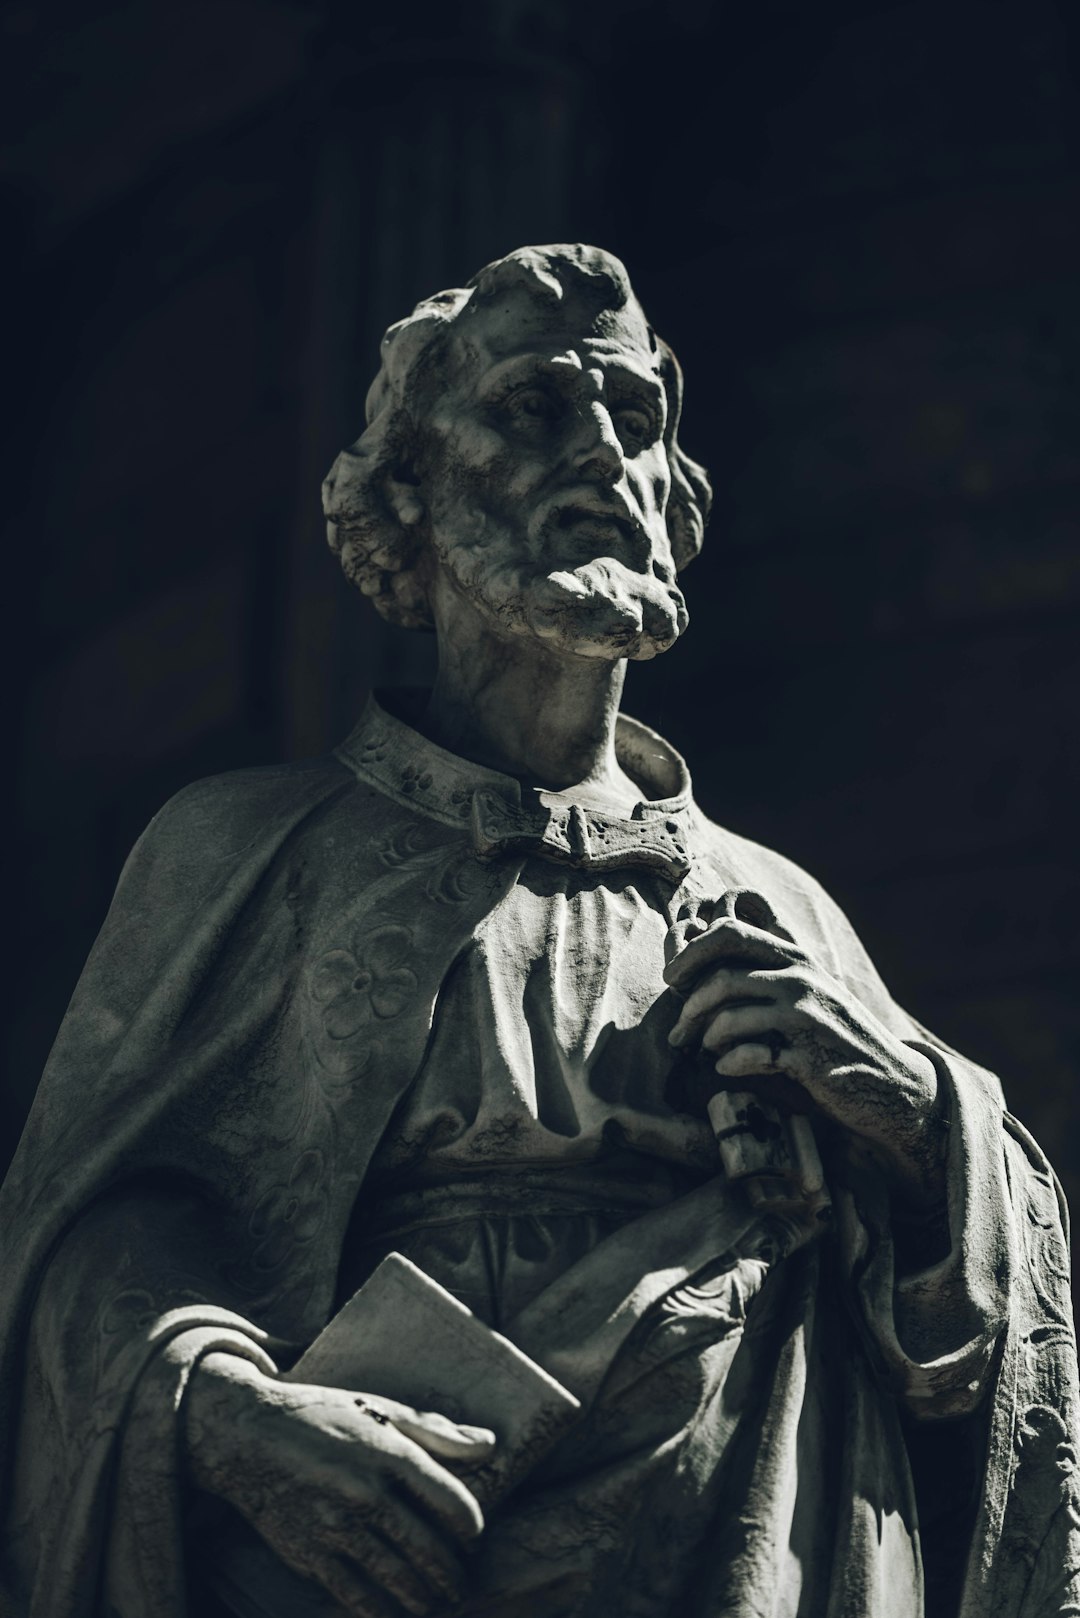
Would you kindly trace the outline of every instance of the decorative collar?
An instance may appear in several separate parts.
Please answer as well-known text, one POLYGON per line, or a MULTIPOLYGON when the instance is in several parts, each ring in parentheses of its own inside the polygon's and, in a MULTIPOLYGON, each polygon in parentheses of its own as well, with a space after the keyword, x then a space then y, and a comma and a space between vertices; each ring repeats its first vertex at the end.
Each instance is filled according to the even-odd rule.
POLYGON ((693 792, 685 761, 660 736, 628 716, 618 716, 615 740, 616 755, 621 768, 645 793, 628 819, 579 803, 568 792, 541 792, 524 795, 517 779, 473 763, 445 750, 387 710, 372 695, 354 731, 335 754, 362 779, 407 808, 468 833, 480 858, 507 853, 526 853, 583 868, 641 867, 656 870, 678 884, 689 870, 688 835, 693 792))

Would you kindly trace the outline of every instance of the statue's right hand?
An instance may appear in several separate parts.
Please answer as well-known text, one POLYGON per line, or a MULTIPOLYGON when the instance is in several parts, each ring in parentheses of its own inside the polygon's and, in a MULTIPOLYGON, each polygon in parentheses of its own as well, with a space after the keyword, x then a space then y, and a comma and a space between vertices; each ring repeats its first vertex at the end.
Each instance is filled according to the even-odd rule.
POLYGON ((322 1587, 354 1618, 399 1618, 402 1613, 425 1615, 461 1600, 464 1575, 462 1545, 480 1534, 484 1522, 474 1495, 435 1457, 477 1463, 488 1458, 496 1439, 488 1429, 458 1425, 433 1412, 422 1412, 380 1396, 275 1380, 238 1355, 217 1351, 198 1363, 185 1394, 185 1436, 189 1475, 197 1486, 227 1501, 242 1513, 281 1560, 322 1587))

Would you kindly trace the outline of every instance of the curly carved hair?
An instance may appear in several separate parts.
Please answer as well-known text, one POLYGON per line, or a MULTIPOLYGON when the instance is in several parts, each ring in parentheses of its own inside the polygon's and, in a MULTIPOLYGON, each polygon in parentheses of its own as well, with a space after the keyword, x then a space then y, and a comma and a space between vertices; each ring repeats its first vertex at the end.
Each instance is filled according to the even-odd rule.
MULTIPOLYGON (((411 315, 390 327, 381 342, 382 364, 366 399, 366 428, 356 443, 339 454, 322 487, 329 543, 345 573, 388 621, 406 627, 432 629, 431 610, 418 566, 423 532, 400 522, 387 497, 387 482, 416 461, 425 393, 456 324, 480 313, 494 298, 522 288, 534 297, 556 304, 570 295, 599 311, 621 309, 634 297, 624 265, 601 249, 577 244, 522 248, 480 270, 465 287, 442 291, 418 304, 411 315)), ((707 472, 683 452, 676 441, 682 403, 682 373, 673 353, 649 328, 650 341, 655 345, 668 406, 664 440, 672 477, 666 520, 676 567, 682 570, 700 551, 712 497, 707 472)))

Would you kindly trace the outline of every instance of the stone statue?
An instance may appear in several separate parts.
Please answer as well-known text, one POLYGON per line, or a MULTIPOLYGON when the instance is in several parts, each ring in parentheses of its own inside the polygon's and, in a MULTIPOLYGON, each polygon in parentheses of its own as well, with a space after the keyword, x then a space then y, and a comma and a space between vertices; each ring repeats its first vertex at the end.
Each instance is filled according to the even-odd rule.
POLYGON ((678 442, 682 376, 611 255, 580 245, 515 251, 388 331, 361 438, 338 458, 324 488, 331 544, 348 576, 390 621, 436 631, 439 677, 426 700, 388 693, 328 758, 197 782, 163 808, 137 845, 70 1008, 3 1194, 4 1613, 45 1618, 451 1614, 496 1617, 1034 1618, 1080 1613, 1077 1387, 1063 1203, 1045 1157, 1004 1107, 998 1081, 945 1046, 893 1002, 843 915, 813 880, 784 858, 708 822, 694 802, 684 762, 660 737, 617 711, 627 661, 663 653, 688 626, 677 576, 701 546, 710 487, 678 442), (539 1412, 527 1443, 511 1431, 529 1399, 539 1412))

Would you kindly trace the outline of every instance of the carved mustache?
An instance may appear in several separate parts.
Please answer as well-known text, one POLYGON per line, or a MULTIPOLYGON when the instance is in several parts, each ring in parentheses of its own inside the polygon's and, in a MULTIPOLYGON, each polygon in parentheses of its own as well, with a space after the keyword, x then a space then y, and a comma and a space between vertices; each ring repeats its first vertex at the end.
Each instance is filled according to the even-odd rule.
POLYGON ((554 531, 564 531, 582 524, 612 528, 628 548, 632 557, 645 559, 651 547, 650 536, 642 522, 623 501, 601 500, 587 494, 569 496, 562 494, 539 512, 535 532, 542 537, 554 531))

